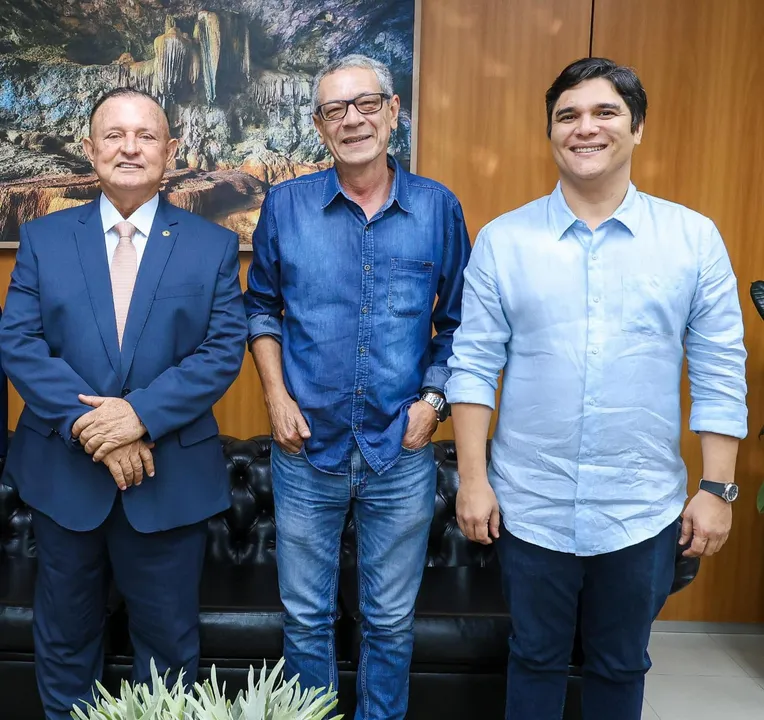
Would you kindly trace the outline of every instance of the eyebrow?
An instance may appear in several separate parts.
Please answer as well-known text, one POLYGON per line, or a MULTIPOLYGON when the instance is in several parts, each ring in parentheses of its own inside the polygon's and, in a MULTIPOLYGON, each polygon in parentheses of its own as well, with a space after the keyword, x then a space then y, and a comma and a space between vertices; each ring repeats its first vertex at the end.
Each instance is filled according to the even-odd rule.
MULTIPOLYGON (((594 108, 598 110, 606 109, 617 110, 621 110, 622 106, 618 103, 598 103, 594 108)), ((569 107, 561 108, 555 112, 555 117, 558 118, 563 115, 576 111, 576 108, 573 106, 567 106, 569 107)))

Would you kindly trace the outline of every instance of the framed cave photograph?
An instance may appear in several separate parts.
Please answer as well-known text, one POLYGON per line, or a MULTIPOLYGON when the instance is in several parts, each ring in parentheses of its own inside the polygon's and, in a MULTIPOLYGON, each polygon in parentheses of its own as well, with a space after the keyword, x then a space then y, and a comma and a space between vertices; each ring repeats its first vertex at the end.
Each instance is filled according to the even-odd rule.
POLYGON ((311 83, 321 66, 350 53, 363 53, 389 66, 401 104, 399 127, 391 138, 391 151, 405 167, 415 169, 417 99, 419 0, 89 0, 0 0, 0 178, 0 248, 17 248, 20 224, 42 215, 86 203, 98 196, 99 184, 82 149, 81 138, 87 135, 90 109, 101 94, 116 87, 133 87, 149 92, 163 104, 179 146, 174 167, 167 171, 163 188, 168 200, 237 232, 242 251, 249 248, 265 192, 278 182, 329 167, 331 160, 312 124, 311 83))

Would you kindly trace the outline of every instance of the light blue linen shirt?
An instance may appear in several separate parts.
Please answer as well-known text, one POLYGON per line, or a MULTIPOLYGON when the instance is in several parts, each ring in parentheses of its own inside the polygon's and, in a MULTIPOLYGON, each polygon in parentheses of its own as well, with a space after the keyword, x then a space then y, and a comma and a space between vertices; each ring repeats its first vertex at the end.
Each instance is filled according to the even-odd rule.
POLYGON ((690 429, 744 438, 747 431, 745 352, 737 285, 722 238, 712 221, 682 206, 638 192, 632 184, 616 212, 593 232, 569 210, 559 184, 553 193, 494 220, 480 232, 466 271, 461 325, 455 334, 446 393, 450 403, 478 403, 494 408, 499 375, 504 370, 498 423, 493 437, 489 479, 497 495, 506 528, 518 538, 551 550, 588 556, 615 551, 652 538, 679 516, 686 498, 687 472, 680 454, 680 376, 686 347, 692 400, 690 429))

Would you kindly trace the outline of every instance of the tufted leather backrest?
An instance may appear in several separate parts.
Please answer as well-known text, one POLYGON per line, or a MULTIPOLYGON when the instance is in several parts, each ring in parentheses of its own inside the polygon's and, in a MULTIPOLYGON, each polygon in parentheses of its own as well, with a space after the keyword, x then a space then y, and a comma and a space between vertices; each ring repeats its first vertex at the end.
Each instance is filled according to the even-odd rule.
MULTIPOLYGON (((275 565, 276 532, 270 466, 271 437, 263 436, 242 440, 226 436, 220 436, 231 482, 232 505, 228 510, 210 519, 206 562, 225 565, 275 565)), ((434 444, 437 467, 437 495, 428 551, 428 566, 484 565, 493 559, 493 548, 468 542, 458 528, 455 516, 455 501, 458 484, 454 443, 448 440, 434 444)), ((12 487, 0 480, 0 557, 34 556, 35 552, 30 511, 12 487)), ((356 556, 354 523, 349 516, 343 539, 342 558, 343 565, 352 565, 356 556)))
MULTIPOLYGON (((241 440, 226 436, 220 436, 231 482, 232 507, 209 520, 207 563, 226 565, 275 565, 276 529, 270 467, 271 437, 262 436, 241 440)), ((455 515, 455 504, 458 481, 455 447, 452 441, 435 442, 435 458, 437 466, 437 494, 429 541, 427 562, 428 566, 484 566, 494 561, 494 548, 469 542, 458 528, 455 515)), ((0 480, 0 563, 11 557, 35 556, 35 549, 29 509, 20 499, 15 490, 0 480)), ((678 557, 673 592, 691 583, 699 568, 699 560, 678 557)), ((345 567, 356 562, 354 521, 349 516, 343 537, 342 562, 345 567)), ((41 466, 41 472, 51 471, 41 466)))
MULTIPOLYGON (((250 565, 275 564, 276 531, 270 469, 270 437, 263 436, 242 440, 221 436, 231 481, 232 505, 230 509, 211 519, 206 561, 219 564, 250 565)), ((455 516, 455 501, 458 484, 454 444, 450 441, 435 443, 435 455, 437 467, 437 495, 428 551, 428 566, 485 565, 493 556, 493 549, 469 542, 458 529, 455 516)), ((356 560, 354 521, 349 514, 343 538, 342 549, 342 566, 352 565, 356 560)))

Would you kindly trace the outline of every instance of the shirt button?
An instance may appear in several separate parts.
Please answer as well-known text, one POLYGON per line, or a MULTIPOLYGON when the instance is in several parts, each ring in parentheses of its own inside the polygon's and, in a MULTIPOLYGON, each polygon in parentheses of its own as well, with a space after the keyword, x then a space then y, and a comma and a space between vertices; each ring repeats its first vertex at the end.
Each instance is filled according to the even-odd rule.
POLYGON ((594 297, 593 300, 594 303, 599 303, 600 299, 599 297, 594 297))
POLYGON ((359 349, 359 353, 362 354, 364 354, 365 350, 364 347, 360 347, 359 349))
POLYGON ((365 264, 367 265, 364 265, 364 270, 368 272, 369 270, 370 272, 371 266, 369 264, 365 264))
POLYGON ((596 254, 592 255, 592 260, 596 261, 597 259, 598 261, 598 256, 599 255, 596 254))
POLYGON ((357 396, 358 395, 362 395, 363 394, 363 390, 362 388, 358 388, 356 391, 357 396))
POLYGON ((579 504, 583 504, 582 505, 587 503, 587 499, 583 498, 579 500, 579 504))
POLYGON ((592 351, 592 354, 597 355, 599 351, 598 348, 594 348, 592 351))
POLYGON ((361 311, 363 315, 364 314, 367 314, 368 310, 367 311, 367 307, 363 307, 361 311))
POLYGON ((353 428, 356 432, 357 431, 359 430, 359 426, 358 424, 354 424, 353 428))

